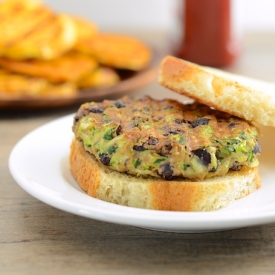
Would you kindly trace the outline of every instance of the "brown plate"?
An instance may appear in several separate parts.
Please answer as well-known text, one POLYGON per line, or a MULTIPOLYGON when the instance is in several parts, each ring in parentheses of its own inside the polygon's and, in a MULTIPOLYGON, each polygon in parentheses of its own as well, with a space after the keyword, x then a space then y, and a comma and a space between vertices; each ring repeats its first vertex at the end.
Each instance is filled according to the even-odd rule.
POLYGON ((123 95, 128 94, 137 90, 140 88, 145 86, 151 82, 156 78, 158 69, 158 65, 160 61, 160 55, 155 52, 152 61, 149 66, 145 69, 138 72, 135 72, 123 70, 119 71, 122 80, 117 84, 113 86, 108 88, 94 89, 84 89, 79 91, 77 95, 71 97, 53 98, 46 99, 44 98, 20 98, 0 100, 0 109, 30 109, 53 108, 64 107, 76 105, 89 101, 99 101, 105 99, 117 98, 123 95))

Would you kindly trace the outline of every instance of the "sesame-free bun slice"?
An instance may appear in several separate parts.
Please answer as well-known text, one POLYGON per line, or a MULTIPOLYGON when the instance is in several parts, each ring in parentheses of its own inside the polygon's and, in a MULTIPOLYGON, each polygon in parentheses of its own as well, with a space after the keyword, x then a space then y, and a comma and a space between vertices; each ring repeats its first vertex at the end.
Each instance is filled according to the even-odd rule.
POLYGON ((246 77, 234 74, 217 69, 202 66, 171 56, 167 56, 162 60, 159 73, 159 83, 165 87, 180 94, 184 95, 197 101, 220 110, 245 119, 251 121, 267 126, 275 126, 275 84, 246 77))
POLYGON ((132 207, 160 210, 185 211, 207 211, 214 210, 225 207, 236 200, 246 196, 260 187, 261 183, 258 168, 244 168, 239 171, 233 171, 224 176, 201 181, 179 180, 168 181, 161 179, 136 177, 114 171, 103 165, 83 149, 82 143, 74 139, 71 144, 70 159, 70 169, 73 176, 84 191, 93 197, 104 201, 132 207))

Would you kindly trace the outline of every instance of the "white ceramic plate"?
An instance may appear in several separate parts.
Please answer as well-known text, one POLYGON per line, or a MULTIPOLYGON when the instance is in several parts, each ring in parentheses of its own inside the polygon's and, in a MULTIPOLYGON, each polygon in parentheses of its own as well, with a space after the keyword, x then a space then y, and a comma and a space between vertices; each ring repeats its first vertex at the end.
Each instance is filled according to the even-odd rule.
POLYGON ((274 143, 275 129, 269 128, 261 128, 262 136, 260 140, 263 150, 260 168, 264 186, 247 197, 239 200, 224 209, 212 212, 200 212, 194 213, 148 210, 116 205, 98 200, 91 197, 81 190, 70 174, 68 160, 70 143, 73 136, 71 129, 73 121, 73 116, 69 115, 42 126, 25 136, 14 148, 10 156, 9 165, 12 176, 23 189, 36 198, 56 208, 78 215, 98 220, 115 223, 140 227, 157 230, 180 232, 201 232, 232 229, 275 222, 275 148, 274 143))

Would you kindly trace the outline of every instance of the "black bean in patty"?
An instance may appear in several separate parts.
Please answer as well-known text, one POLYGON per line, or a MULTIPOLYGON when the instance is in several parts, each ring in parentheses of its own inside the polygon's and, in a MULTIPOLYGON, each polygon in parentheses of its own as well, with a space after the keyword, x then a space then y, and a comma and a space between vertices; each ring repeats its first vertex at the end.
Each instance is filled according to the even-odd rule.
POLYGON ((159 143, 157 142, 159 142, 157 138, 150 136, 149 137, 147 141, 148 145, 155 145, 159 143))
POLYGON ((163 135, 163 136, 167 136, 171 134, 173 135, 178 134, 182 134, 185 132, 183 130, 177 129, 167 129, 163 135))
POLYGON ((196 128, 198 126, 204 125, 208 125, 208 124, 210 120, 209 118, 200 118, 192 122, 191 126, 192 128, 196 128))
POLYGON ((193 151, 194 155, 198 156, 196 157, 200 157, 199 158, 203 165, 204 164, 206 167, 210 162, 211 164, 211 157, 210 153, 206 150, 200 148, 200 149, 195 150, 193 151))
POLYGON ((118 101, 117 101, 113 104, 118 108, 124 108, 125 106, 125 104, 118 101))
POLYGON ((233 122, 229 124, 228 127, 231 128, 232 128, 238 125, 238 123, 233 122))
POLYGON ((184 118, 183 123, 190 124, 191 124, 191 121, 185 119, 184 118))
POLYGON ((145 148, 141 145, 134 145, 133 148, 133 150, 141 152, 141 151, 145 151, 147 149, 145 148))
POLYGON ((123 126, 119 125, 116 130, 116 135, 119 136, 122 132, 122 127, 123 126))
POLYGON ((236 162, 232 165, 233 166, 229 168, 231 169, 229 170, 238 171, 242 168, 242 165, 240 163, 236 162))
POLYGON ((104 109, 101 107, 92 107, 88 109, 90 110, 89 111, 93 113, 103 113, 104 109))
POLYGON ((101 163, 105 165, 109 165, 110 163, 110 156, 109 158, 108 154, 102 153, 104 154, 100 154, 99 156, 101 163))
POLYGON ((170 144, 166 144, 161 148, 160 152, 158 152, 159 155, 164 156, 168 155, 172 149, 172 145, 169 143, 170 144))
POLYGON ((166 163, 160 166, 160 167, 162 170, 160 174, 160 176, 162 176, 165 180, 169 180, 173 179, 173 170, 170 164, 171 163, 166 163))

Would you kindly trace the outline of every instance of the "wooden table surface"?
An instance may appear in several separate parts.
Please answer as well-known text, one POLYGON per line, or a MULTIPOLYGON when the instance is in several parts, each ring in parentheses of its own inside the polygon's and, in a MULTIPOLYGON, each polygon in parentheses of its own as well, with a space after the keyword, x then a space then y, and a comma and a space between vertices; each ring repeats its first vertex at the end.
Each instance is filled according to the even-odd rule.
MULTIPOLYGON (((77 106, 55 110, 14 112, 0 111, 0 274, 67 274, 200 274, 275 274, 275 223, 271 224, 227 231, 198 234, 182 234, 152 231, 133 227, 114 224, 89 219, 64 212, 43 203, 28 194, 18 186, 11 176, 8 167, 8 159, 13 146, 28 132, 47 122, 76 111, 77 106)), ((234 65, 228 68, 229 71, 269 81, 275 81, 275 33, 245 34, 243 53, 234 65)), ((156 98, 169 97, 178 98, 174 94, 160 87, 154 82, 136 93, 141 94, 150 94, 156 98)), ((166 37, 162 37, 158 43, 164 43, 166 37)))

